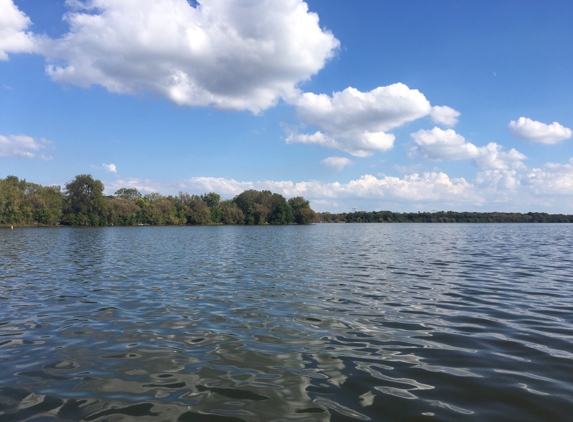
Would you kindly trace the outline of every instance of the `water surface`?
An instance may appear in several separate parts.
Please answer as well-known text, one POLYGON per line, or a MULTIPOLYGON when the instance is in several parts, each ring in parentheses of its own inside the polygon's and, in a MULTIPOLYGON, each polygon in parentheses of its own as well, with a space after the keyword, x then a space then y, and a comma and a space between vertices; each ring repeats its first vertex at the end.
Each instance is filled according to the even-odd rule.
POLYGON ((569 421, 573 412, 573 225, 495 224, 482 225, 364 224, 325 224, 309 226, 265 227, 184 227, 68 228, 0 230, 0 421, 121 421, 126 420, 159 421, 569 421))

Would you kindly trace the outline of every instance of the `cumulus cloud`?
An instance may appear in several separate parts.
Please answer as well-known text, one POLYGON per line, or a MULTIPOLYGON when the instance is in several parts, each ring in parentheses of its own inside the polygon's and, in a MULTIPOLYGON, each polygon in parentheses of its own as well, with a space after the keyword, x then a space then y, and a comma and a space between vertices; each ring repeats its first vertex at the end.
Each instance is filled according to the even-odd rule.
POLYGON ((332 97, 325 94, 304 93, 296 102, 296 111, 299 118, 303 123, 316 126, 320 130, 312 134, 292 134, 286 139, 290 144, 295 142, 313 144, 344 151, 356 156, 367 156, 376 151, 385 151, 393 147, 395 136, 385 132, 405 123, 422 117, 430 113, 431 105, 424 95, 417 90, 411 90, 406 85, 399 83, 384 87, 380 87, 368 92, 362 92, 354 88, 350 87, 340 92, 334 92, 332 97))
POLYGON ((103 163, 102 165, 105 170, 112 173, 117 173, 117 168, 115 164, 107 164, 103 163))
POLYGON ((528 171, 523 181, 523 183, 531 188, 536 194, 543 195, 557 194, 568 195, 573 195, 573 158, 571 158, 568 163, 564 164, 554 163, 548 163, 544 166, 540 168, 534 168, 528 171))
POLYGON ((303 93, 295 103, 297 116, 302 123, 317 127, 318 131, 311 134, 297 133, 290 133, 287 138, 287 143, 297 143, 314 144, 328 148, 341 150, 360 157, 368 156, 377 151, 387 151, 393 147, 395 136, 387 132, 404 124, 434 113, 437 119, 443 122, 453 123, 452 116, 460 114, 449 107, 437 107, 435 112, 430 103, 422 93, 401 83, 397 83, 388 86, 378 87, 368 92, 363 92, 351 87, 339 92, 335 92, 330 96, 325 94, 303 93))
POLYGON ((31 137, 23 135, 10 135, 6 136, 0 135, 0 157, 38 158, 47 161, 52 160, 52 157, 39 153, 51 145, 50 141, 44 139, 36 140, 31 137))
POLYGON ((472 158, 478 155, 478 148, 473 144, 466 142, 465 138, 451 129, 443 130, 437 127, 430 130, 420 130, 410 135, 417 145, 412 152, 416 155, 435 161, 452 160, 460 160, 472 158))
POLYGON ((477 174, 474 181, 475 185, 483 189, 502 191, 514 190, 520 186, 520 181, 515 170, 486 170, 477 174))
POLYGON ((287 143, 294 143, 313 144, 332 149, 342 150, 355 156, 364 157, 371 155, 375 151, 385 151, 392 148, 396 136, 382 132, 371 133, 366 131, 361 133, 356 133, 354 137, 349 133, 336 135, 336 139, 318 131, 313 134, 306 134, 292 133, 286 138, 287 143))
POLYGON ((505 170, 516 168, 523 168, 525 167, 522 161, 527 158, 525 155, 512 148, 510 151, 503 151, 503 147, 500 145, 492 142, 483 147, 479 147, 477 156, 474 158, 474 162, 480 169, 505 170))
POLYGON ((202 177, 195 177, 182 182, 185 188, 195 192, 215 191, 228 196, 236 195, 247 189, 270 190, 281 194, 287 197, 300 196, 311 199, 336 199, 351 198, 378 199, 389 198, 393 199, 426 200, 434 201, 455 198, 460 201, 469 200, 477 200, 474 194, 472 186, 462 178, 449 178, 445 173, 437 172, 428 172, 421 175, 416 173, 404 176, 402 178, 387 176, 378 177, 371 175, 363 175, 358 179, 343 183, 336 182, 330 183, 315 181, 294 182, 290 181, 274 181, 240 182, 233 179, 202 177))
POLYGON ((30 19, 16 7, 12 0, 0 0, 0 60, 8 60, 8 53, 14 53, 31 52, 35 51, 36 47, 33 35, 25 30, 31 25, 30 19))
POLYGON ((446 161, 472 159, 475 165, 481 169, 486 170, 505 170, 515 168, 519 168, 524 166, 522 162, 527 157, 514 149, 505 152, 500 144, 490 143, 486 146, 480 147, 466 141, 464 137, 451 129, 444 130, 436 127, 430 130, 421 130, 411 134, 413 139, 417 145, 411 151, 411 156, 418 156, 437 161, 446 161))
POLYGON ((152 0, 139 2, 131 0, 67 0, 72 11, 64 16, 71 30, 60 39, 46 40, 42 43, 42 53, 51 59, 45 70, 53 80, 87 87, 93 84, 102 85, 111 92, 133 94, 149 91, 183 106, 212 106, 223 109, 250 110, 256 113, 275 105, 280 98, 292 100, 299 95, 298 84, 316 74, 339 48, 339 42, 330 31, 321 29, 318 15, 309 11, 306 3, 301 0, 236 0, 202 0, 193 8, 187 0, 152 0))
POLYGON ((573 158, 564 164, 550 163, 538 168, 489 169, 478 172, 474 180, 453 177, 438 171, 420 173, 416 172, 397 177, 382 174, 377 176, 366 174, 349 182, 291 181, 286 180, 240 181, 231 178, 197 177, 169 182, 137 179, 120 179, 106 184, 110 193, 122 187, 132 187, 144 192, 160 192, 164 194, 175 194, 181 190, 197 194, 214 191, 227 198, 231 198, 247 189, 270 190, 286 197, 302 196, 311 201, 313 208, 320 211, 348 211, 355 206, 365 210, 391 209, 396 211, 441 209, 446 210, 457 210, 480 209, 486 211, 513 211, 524 212, 540 210, 570 213, 570 207, 573 203, 573 158))
POLYGON ((456 125, 458 121, 458 117, 460 116, 460 112, 450 107, 446 106, 433 106, 431 112, 431 117, 434 122, 440 124, 447 126, 452 126, 456 125))
POLYGON ((515 138, 520 139, 547 144, 554 144, 570 138, 573 136, 573 131, 556 122, 549 125, 529 118, 521 117, 516 121, 510 121, 508 126, 510 131, 515 138))
POLYGON ((353 163, 352 162, 351 160, 345 157, 331 156, 333 157, 328 157, 323 160, 319 163, 327 167, 329 167, 337 171, 340 171, 345 167, 353 163))

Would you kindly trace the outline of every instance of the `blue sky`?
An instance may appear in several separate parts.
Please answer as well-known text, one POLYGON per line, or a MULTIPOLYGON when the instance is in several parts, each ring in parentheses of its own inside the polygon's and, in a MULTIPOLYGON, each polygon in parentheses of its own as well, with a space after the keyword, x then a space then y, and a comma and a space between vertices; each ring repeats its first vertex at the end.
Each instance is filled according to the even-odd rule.
POLYGON ((191 4, 184 0, 150 0, 143 3, 130 0, 0 0, 0 178, 12 174, 40 184, 62 184, 85 172, 103 181, 109 194, 121 187, 136 187, 144 193, 157 191, 163 194, 217 192, 228 198, 246 189, 269 189, 289 197, 303 195, 319 211, 377 210, 412 211, 450 210, 573 213, 573 20, 573 7, 569 1, 387 1, 289 0, 206 0, 191 4))

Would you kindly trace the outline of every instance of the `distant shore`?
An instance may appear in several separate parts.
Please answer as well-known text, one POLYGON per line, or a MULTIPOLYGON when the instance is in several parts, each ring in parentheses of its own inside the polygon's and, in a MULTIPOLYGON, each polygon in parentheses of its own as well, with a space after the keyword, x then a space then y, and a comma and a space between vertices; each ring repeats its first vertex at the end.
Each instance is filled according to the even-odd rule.
MULTIPOLYGON (((546 223, 573 223, 573 215, 538 213, 504 213, 494 212, 488 213, 464 212, 410 213, 397 213, 388 211, 358 212, 333 214, 328 212, 316 213, 316 218, 313 222, 305 224, 377 224, 402 224, 406 223, 425 224, 478 224, 511 223, 529 223, 533 224, 546 223)), ((235 224, 214 223, 196 224, 158 224, 140 223, 138 224, 116 224, 98 225, 102 227, 135 227, 170 226, 217 226, 230 225, 234 226, 255 225, 274 225, 269 223, 255 224, 247 224, 243 223, 235 224)), ((87 225, 57 224, 46 224, 34 223, 32 224, 0 224, 0 229, 33 228, 82 227, 87 225)), ((296 222, 282 225, 300 225, 296 222)))
POLYGON ((58 186, 42 186, 10 175, 0 181, 0 227, 93 226, 155 226, 212 225, 301 225, 316 223, 573 223, 573 215, 539 213, 465 212, 450 211, 405 213, 386 211, 356 211, 348 213, 315 212, 305 198, 299 196, 288 199, 279 194, 268 191, 247 190, 228 200, 221 199, 219 194, 212 192, 196 195, 181 192, 176 196, 165 196, 155 192, 143 195, 135 188, 120 188, 112 195, 104 195, 104 183, 85 174, 77 176, 65 185, 63 190, 58 186))
POLYGON ((347 213, 329 213, 327 212, 317 213, 318 222, 339 223, 573 223, 573 215, 540 213, 536 212, 523 213, 481 212, 457 212, 451 211, 403 213, 388 211, 374 211, 370 212, 362 211, 347 213))

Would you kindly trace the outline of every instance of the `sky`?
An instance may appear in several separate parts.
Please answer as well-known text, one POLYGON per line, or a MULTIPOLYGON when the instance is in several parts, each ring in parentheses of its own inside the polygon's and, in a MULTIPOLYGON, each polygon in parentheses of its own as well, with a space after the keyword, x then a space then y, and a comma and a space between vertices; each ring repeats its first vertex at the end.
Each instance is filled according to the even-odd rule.
POLYGON ((491 1, 449 0, 360 1, 324 0, 0 0, 0 179, 10 174, 43 185, 62 185, 83 173, 103 181, 108 195, 123 187, 164 194, 216 192, 228 199, 247 189, 267 189, 287 197, 304 196, 316 211, 347 212, 352 210, 549 212, 573 214, 573 3, 569 0, 507 0, 491 1))

